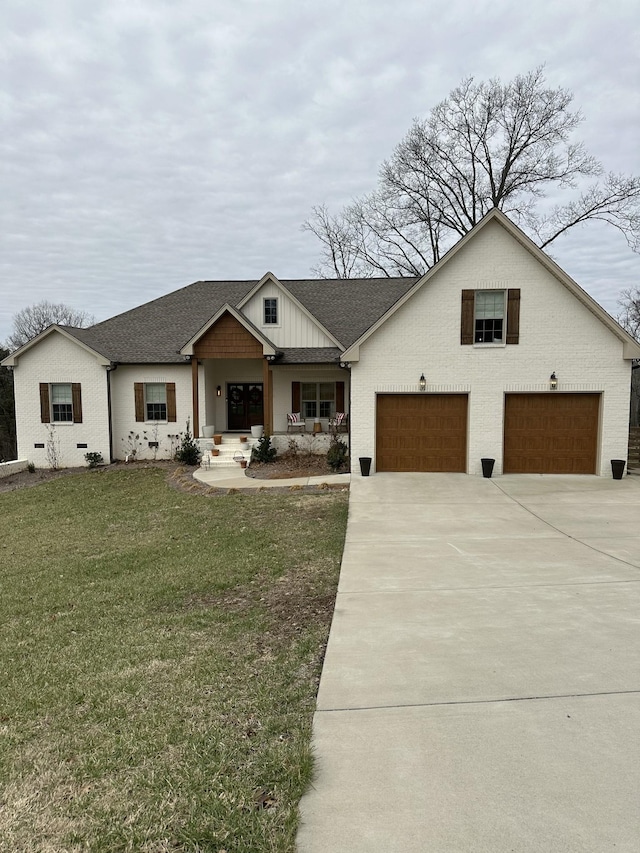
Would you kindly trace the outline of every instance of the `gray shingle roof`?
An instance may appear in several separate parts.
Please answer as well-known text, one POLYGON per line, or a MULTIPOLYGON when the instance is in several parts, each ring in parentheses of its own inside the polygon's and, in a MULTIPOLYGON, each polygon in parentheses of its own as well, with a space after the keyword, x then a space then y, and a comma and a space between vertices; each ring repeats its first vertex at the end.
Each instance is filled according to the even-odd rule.
POLYGON ((338 362, 340 356, 341 350, 337 348, 284 348, 278 352, 282 352, 282 356, 277 359, 276 364, 325 364, 328 362, 338 362))
MULTIPOLYGON (((200 281, 85 329, 66 327, 69 333, 112 361, 123 363, 179 363, 185 361, 178 351, 226 303, 236 306, 258 282, 253 281, 200 281)), ((283 280, 282 284, 295 296, 344 347, 351 345, 403 295, 414 285, 418 278, 399 278, 327 280, 283 280)), ((288 349, 278 363, 316 363, 320 360, 335 361, 339 356, 339 349, 288 349)))

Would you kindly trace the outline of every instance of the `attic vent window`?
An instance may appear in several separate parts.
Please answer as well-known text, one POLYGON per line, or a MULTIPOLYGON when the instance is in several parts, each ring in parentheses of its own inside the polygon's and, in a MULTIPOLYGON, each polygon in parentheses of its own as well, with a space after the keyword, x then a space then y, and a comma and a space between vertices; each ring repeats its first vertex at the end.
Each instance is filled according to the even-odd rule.
POLYGON ((264 298, 264 325, 278 325, 278 298, 264 298))

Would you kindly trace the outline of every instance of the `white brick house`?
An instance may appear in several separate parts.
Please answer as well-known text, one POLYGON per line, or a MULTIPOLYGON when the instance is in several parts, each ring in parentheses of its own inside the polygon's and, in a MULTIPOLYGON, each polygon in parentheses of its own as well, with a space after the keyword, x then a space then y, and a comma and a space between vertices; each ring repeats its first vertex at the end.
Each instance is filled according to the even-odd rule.
POLYGON ((495 473, 587 473, 611 476, 610 459, 627 457, 631 360, 640 357, 640 346, 598 305, 503 214, 494 209, 433 268, 421 278, 280 281, 269 272, 259 281, 199 282, 85 330, 53 326, 3 361, 15 370, 18 453, 40 467, 48 464, 47 444, 54 432, 63 465, 82 465, 87 450, 101 452, 105 459, 123 458, 135 443, 139 458, 171 455, 173 438, 189 419, 196 435, 208 424, 220 432, 245 431, 258 422, 274 433, 287 431, 287 413, 299 413, 310 430, 318 418, 324 431, 335 412, 348 412, 352 458, 372 457, 372 470, 459 471, 479 475, 483 456, 496 459, 495 473))

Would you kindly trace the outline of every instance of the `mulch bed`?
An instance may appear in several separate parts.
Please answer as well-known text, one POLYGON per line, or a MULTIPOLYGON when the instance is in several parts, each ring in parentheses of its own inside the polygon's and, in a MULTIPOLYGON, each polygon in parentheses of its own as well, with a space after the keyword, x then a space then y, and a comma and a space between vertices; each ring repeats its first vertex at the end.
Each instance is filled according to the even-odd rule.
POLYGON ((283 454, 270 463, 252 462, 247 471, 248 476, 257 479, 289 479, 289 478, 331 475, 335 472, 330 469, 326 462, 326 458, 322 456, 300 455, 283 454))

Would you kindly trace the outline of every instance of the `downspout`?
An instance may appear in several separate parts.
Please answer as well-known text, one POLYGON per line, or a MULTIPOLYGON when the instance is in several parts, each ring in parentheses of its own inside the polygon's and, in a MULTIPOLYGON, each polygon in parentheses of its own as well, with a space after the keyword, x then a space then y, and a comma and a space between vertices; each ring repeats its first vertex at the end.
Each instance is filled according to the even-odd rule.
POLYGON ((111 385, 111 373, 117 369, 117 363, 113 362, 107 367, 107 396, 108 418, 109 448, 111 462, 115 461, 113 442, 112 408, 111 385))

